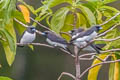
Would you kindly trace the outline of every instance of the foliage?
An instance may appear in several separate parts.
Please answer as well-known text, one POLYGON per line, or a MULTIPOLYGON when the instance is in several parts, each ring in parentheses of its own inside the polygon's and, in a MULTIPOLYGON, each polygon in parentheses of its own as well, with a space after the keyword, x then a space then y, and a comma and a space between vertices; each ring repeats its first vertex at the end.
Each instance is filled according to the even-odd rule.
MULTIPOLYGON (((60 32, 66 32, 73 29, 74 28, 82 27, 86 29, 94 25, 101 24, 109 19, 117 13, 120 12, 120 11, 113 7, 105 5, 107 4, 115 1, 117 0, 85 0, 85 2, 82 2, 82 0, 46 0, 42 2, 43 5, 39 7, 39 8, 35 10, 34 7, 31 6, 27 4, 22 0, 18 0, 21 2, 35 15, 35 20, 37 21, 41 21, 46 19, 46 21, 48 24, 51 30, 55 31, 58 34, 60 34, 60 32), (53 8, 58 6, 59 4, 61 7, 54 11, 53 8), (64 3, 66 5, 64 6, 65 7, 60 5, 64 3)), ((10 65, 13 63, 16 51, 16 38, 15 27, 19 33, 22 34, 24 30, 24 29, 21 25, 16 23, 15 21, 13 24, 13 18, 16 18, 22 22, 28 24, 25 22, 30 22, 29 18, 28 17, 30 16, 24 17, 28 14, 29 16, 29 12, 27 12, 26 11, 26 15, 23 10, 21 10, 21 12, 15 10, 15 8, 16 0, 1 0, 0 3, 0 41, 4 49, 9 66, 10 65), (15 28, 13 26, 14 24, 15 28)), ((119 73, 120 66, 119 68, 120 63, 115 63, 113 66, 111 63, 110 70, 111 71, 115 73, 112 73, 108 74, 113 76, 111 77, 110 75, 110 80, 118 80, 120 72, 119 73)), ((96 80, 98 75, 98 73, 101 67, 99 66, 94 68, 90 70, 88 76, 88 80, 96 80), (94 69, 94 74, 93 72, 92 74, 93 70, 94 69)), ((112 26, 120 21, 120 15, 113 20, 102 26, 103 28, 104 29, 100 32, 103 32, 108 29, 112 26)), ((113 30, 105 36, 102 38, 108 38, 106 39, 112 38, 116 38, 114 37, 120 36, 120 33, 118 28, 117 28, 113 30)), ((119 48, 120 44, 116 44, 120 42, 120 40, 117 40, 113 42, 104 42, 107 44, 104 50, 110 49, 114 47, 115 48, 119 48)), ((119 59, 120 56, 118 52, 113 52, 116 53, 112 56, 114 60, 119 59)), ((62 35, 62 37, 66 38, 68 41, 70 37, 67 35, 62 35)), ((95 60, 94 59, 93 64, 100 63, 95 60)), ((105 55, 101 53, 100 57, 104 58, 105 55)), ((103 43, 101 40, 100 43, 103 43)), ((36 23, 33 24, 36 25, 36 23)))
MULTIPOLYGON (((74 27, 79 28, 77 27, 82 27, 86 29, 94 25, 101 24, 109 19, 117 13, 120 11, 115 8, 110 6, 105 5, 107 4, 115 1, 117 0, 85 0, 85 2, 81 2, 80 0, 73 1, 69 0, 46 0, 42 2, 43 4, 44 5, 39 7, 41 8, 36 9, 36 10, 32 7, 24 2, 22 3, 25 4, 31 11, 32 12, 36 15, 36 20, 38 21, 42 21, 40 20, 46 19, 46 21, 51 29, 52 30, 56 32, 58 35, 61 32, 66 32, 73 29, 74 27), (58 9, 55 11, 53 11, 53 8, 58 6, 57 5, 63 4, 64 3, 67 5, 63 7, 62 6, 58 9), (105 18, 105 19, 102 18, 106 17, 105 18), (76 23, 76 24, 73 23, 77 22, 76 23), (43 19, 40 19, 41 18, 43 19)), ((101 67, 99 65, 98 68, 96 67, 90 70, 88 76, 88 80, 96 80, 98 75, 98 73, 101 67)), ((100 32, 103 32, 120 21, 120 16, 118 16, 118 17, 113 20, 112 20, 106 24, 102 26, 103 28, 104 29, 100 32)), ((119 36, 119 32, 118 28, 113 30, 105 36, 102 38, 107 38, 107 39, 111 38, 115 38, 115 37, 119 36)), ((107 44, 104 50, 110 49, 114 46, 115 48, 119 48, 119 44, 117 45, 115 44, 119 43, 119 40, 112 42, 104 42, 107 44)), ((118 76, 119 74, 116 73, 112 76, 115 78, 110 80, 117 80, 114 75, 118 76)), ((65 39, 69 40, 69 36, 62 35, 65 39)), ((93 65, 99 63, 98 61, 97 63, 95 59, 93 62, 93 65)), ((106 55, 102 54, 99 56, 102 57, 104 59, 106 55)), ((119 65, 119 63, 115 63, 114 68, 119 65)), ((120 56, 120 55, 117 55, 115 51, 115 56, 120 56)), ((118 72, 119 69, 114 69, 118 72)), ((103 43, 101 40, 99 43, 103 43)), ((23 2, 21 0, 19 1, 23 2)), ((111 66, 110 69, 112 69, 111 66)), ((107 54, 109 54, 108 52, 107 54)))

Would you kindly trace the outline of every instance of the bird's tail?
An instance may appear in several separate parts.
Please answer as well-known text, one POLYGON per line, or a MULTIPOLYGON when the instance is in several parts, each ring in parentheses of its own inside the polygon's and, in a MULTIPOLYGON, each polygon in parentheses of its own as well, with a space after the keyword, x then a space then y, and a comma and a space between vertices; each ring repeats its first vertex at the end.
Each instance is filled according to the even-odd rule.
POLYGON ((72 54, 73 54, 71 50, 67 47, 66 50, 72 54))
POLYGON ((100 50, 102 50, 102 48, 106 46, 106 44, 95 44, 96 48, 100 50))
POLYGON ((100 54, 100 52, 98 48, 97 49, 96 45, 92 44, 90 44, 91 47, 95 49, 98 54, 100 54))

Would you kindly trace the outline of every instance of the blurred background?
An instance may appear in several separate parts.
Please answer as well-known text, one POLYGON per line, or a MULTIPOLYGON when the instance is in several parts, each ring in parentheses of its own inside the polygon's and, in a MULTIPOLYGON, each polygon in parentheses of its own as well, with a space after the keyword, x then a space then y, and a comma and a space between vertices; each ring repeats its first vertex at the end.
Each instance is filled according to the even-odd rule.
MULTIPOLYGON (((68 72, 74 74, 75 74, 75 72, 74 59, 70 56, 64 53, 63 53, 57 49, 53 49, 45 47, 38 46, 34 46, 34 50, 33 51, 28 47, 26 46, 22 48, 20 47, 17 48, 17 52, 16 57, 14 63, 10 68, 7 64, 7 63, 2 66, 5 67, 0 70, 0 75, 4 76, 8 76, 14 79, 15 80, 57 80, 57 79, 63 71, 64 72, 68 72)), ((98 80, 108 80, 108 69, 109 65, 107 64, 108 65, 103 65, 102 68, 99 73, 101 74, 98 76, 98 80)), ((42 5, 41 4, 40 0, 23 0, 28 4, 34 6, 35 9, 42 5)), ((81 61, 81 72, 85 70, 85 69, 91 65, 92 61, 81 61)), ((116 7, 118 9, 120 9, 120 0, 117 0, 116 2, 109 4, 108 5, 116 7)), ((37 35, 37 37, 35 41, 33 42, 39 42, 46 43, 44 42, 45 38, 44 37, 37 35)), ((73 79, 67 76, 63 76, 61 80, 71 80, 73 79)), ((87 80, 87 74, 84 76, 83 76, 82 80, 87 80)), ((43 31, 43 29, 39 26, 37 26, 37 29, 43 31)), ((46 25, 43 20, 42 23, 42 24, 46 25)), ((18 41, 20 37, 18 35, 18 41)), ((3 60, 5 61, 4 58, 3 60)), ((2 55, 4 55, 3 53, 2 55)))

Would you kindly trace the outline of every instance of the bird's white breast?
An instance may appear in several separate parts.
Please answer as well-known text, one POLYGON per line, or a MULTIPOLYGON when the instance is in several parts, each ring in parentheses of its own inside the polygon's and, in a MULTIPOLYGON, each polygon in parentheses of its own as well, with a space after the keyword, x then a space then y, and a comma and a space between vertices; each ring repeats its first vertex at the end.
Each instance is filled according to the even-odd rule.
POLYGON ((46 40, 50 45, 55 46, 61 47, 65 49, 67 46, 68 45, 57 43, 58 42, 54 42, 47 38, 46 40))
POLYGON ((35 40, 36 36, 36 33, 32 34, 26 31, 23 35, 20 41, 20 43, 30 43, 35 40))
POLYGON ((97 36, 97 32, 94 31, 93 33, 87 36, 79 37, 81 38, 76 39, 76 41, 89 41, 93 39, 97 36))

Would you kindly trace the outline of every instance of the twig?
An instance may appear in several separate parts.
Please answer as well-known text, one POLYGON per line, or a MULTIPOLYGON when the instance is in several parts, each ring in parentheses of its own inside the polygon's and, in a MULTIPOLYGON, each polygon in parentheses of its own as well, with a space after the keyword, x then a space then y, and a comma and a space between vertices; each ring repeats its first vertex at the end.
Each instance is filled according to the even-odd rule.
POLYGON ((29 43, 25 44, 17 43, 16 44, 21 46, 22 44, 22 46, 25 45, 32 45, 39 46, 43 46, 51 48, 55 48, 54 47, 46 44, 38 43, 29 43))
POLYGON ((17 19, 15 17, 14 20, 20 24, 25 27, 28 27, 28 25, 26 25, 17 19))
POLYGON ((74 59, 75 57, 75 56, 69 52, 64 49, 60 48, 59 49, 65 53, 66 53, 73 57, 74 59))
POLYGON ((50 29, 46 26, 45 26, 31 17, 30 18, 31 20, 35 22, 40 26, 50 31, 52 30, 50 29))
POLYGON ((79 58, 79 60, 93 60, 94 59, 94 55, 89 58, 79 58))
POLYGON ((66 72, 62 72, 58 79, 56 80, 60 80, 63 75, 65 75, 69 76, 75 80, 75 76, 71 74, 66 72))
POLYGON ((88 68, 83 72, 82 73, 79 77, 80 78, 87 72, 91 69, 99 65, 111 63, 120 62, 120 59, 113 61, 107 61, 96 64, 88 68))
POLYGON ((120 36, 117 37, 112 39, 93 39, 96 41, 114 41, 120 39, 120 36))
POLYGON ((107 33, 114 29, 115 27, 116 29, 116 26, 120 25, 118 24, 115 25, 109 29, 102 33, 97 36, 97 38, 103 36, 107 33))
POLYGON ((120 48, 116 48, 118 49, 112 49, 104 51, 101 51, 101 53, 111 52, 120 51, 120 48))
POLYGON ((79 56, 79 58, 87 56, 94 55, 98 53, 87 53, 89 54, 84 54, 79 56))
POLYGON ((101 24, 99 25, 101 26, 106 24, 110 21, 114 19, 119 15, 120 15, 120 12, 117 13, 117 14, 112 17, 108 20, 101 24))

